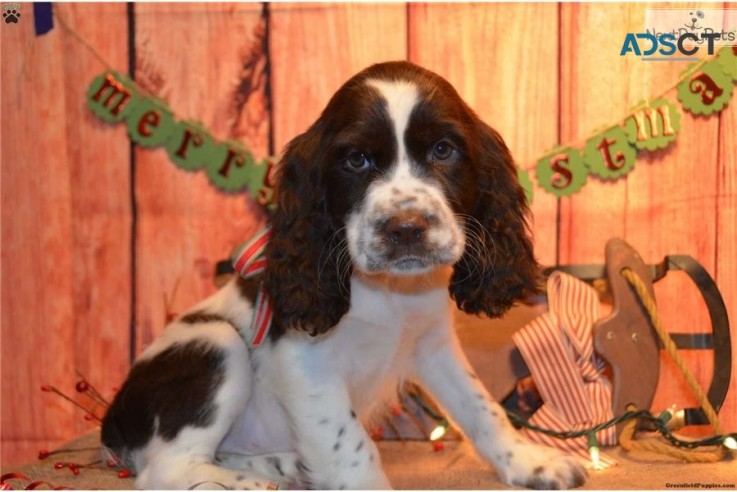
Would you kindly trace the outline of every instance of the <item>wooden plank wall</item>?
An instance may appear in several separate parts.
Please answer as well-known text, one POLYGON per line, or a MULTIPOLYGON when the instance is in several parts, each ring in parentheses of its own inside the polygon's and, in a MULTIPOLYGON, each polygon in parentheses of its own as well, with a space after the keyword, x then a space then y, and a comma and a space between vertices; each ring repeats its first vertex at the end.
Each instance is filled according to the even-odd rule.
MULTIPOLYGON (((681 135, 677 143, 664 151, 638 157, 635 170, 623 181, 607 182, 590 178, 587 186, 569 199, 561 200, 561 230, 559 243, 561 263, 592 263, 601 261, 606 240, 615 235, 628 240, 649 263, 660 261, 664 255, 685 252, 692 255, 711 272, 715 272, 716 166, 703 163, 717 163, 719 118, 704 119, 683 113, 681 135)), ((672 84, 684 68, 680 63, 647 63, 632 59, 618 60, 622 41, 610 32, 636 32, 644 23, 644 6, 631 4, 579 5, 563 4, 562 9, 562 105, 561 118, 563 122, 562 142, 585 139, 591 131, 624 116, 629 107, 672 84), (605 19, 610 19, 611 31, 599 29, 605 19)), ((655 286, 664 323, 678 332, 699 332, 709 325, 709 319, 697 290, 685 276, 676 273, 655 286)), ((682 407, 695 405, 695 401, 671 359, 662 355, 660 385, 653 403, 654 408, 665 408, 675 403, 682 407)), ((690 363, 698 380, 707 388, 712 374, 711 360, 696 351, 682 353, 690 363)))
MULTIPOLYGON (((559 131, 558 120, 555 116, 559 104, 558 76, 558 7, 554 4, 473 4, 462 8, 449 4, 410 4, 409 60, 436 72, 449 80, 483 119, 499 131, 519 163, 528 163, 556 144, 559 131), (499 32, 523 32, 530 29, 539 34, 540 39, 548 40, 534 47, 519 42, 512 36, 497 36, 499 32), (531 76, 527 74, 545 74, 545 76, 531 76), (501 71, 500 67, 515 67, 501 71), (529 94, 535 94, 532 98, 524 97, 529 94)), ((538 191, 533 201, 535 248, 539 260, 546 264, 554 264, 556 260, 557 209, 555 196, 538 191)))
MULTIPOLYGON (((59 398, 38 390, 44 383, 74 392, 75 368, 93 377, 107 395, 129 366, 128 343, 130 300, 130 180, 127 136, 123 127, 108 128, 85 109, 86 86, 105 66, 73 37, 58 29, 43 37, 34 37, 30 4, 23 6, 21 23, 2 26, 2 254, 2 459, 13 461, 33 457, 39 448, 53 447, 91 425, 59 398)), ((125 4, 66 4, 56 6, 58 15, 92 45, 111 66, 127 67, 126 22, 125 4)))
MULTIPOLYGON (((340 84, 363 67, 382 60, 409 59, 445 76, 480 115, 503 135, 519 163, 527 167, 556 144, 580 140, 598 127, 624 115, 632 105, 669 85, 684 67, 679 64, 648 64, 618 57, 622 41, 611 33, 639 30, 645 5, 625 4, 225 4, 56 4, 56 29, 42 37, 34 37, 30 5, 19 24, 0 28, 2 44, 2 463, 15 463, 32 458, 40 448, 54 446, 91 426, 61 399, 37 391, 42 384, 52 384, 72 394, 76 367, 107 395, 124 377, 131 359, 163 329, 168 307, 175 314, 211 292, 213 264, 263 223, 264 216, 250 199, 215 191, 202 172, 188 173, 173 166, 162 149, 131 148, 123 126, 103 125, 84 108, 84 93, 91 79, 108 65, 123 72, 132 70, 139 85, 169 102, 177 117, 201 120, 217 139, 239 139, 261 156, 275 153, 311 123, 340 84), (520 37, 498 33, 527 33, 520 37)), ((737 252, 735 245, 737 214, 737 105, 733 102, 720 116, 707 119, 684 115, 679 142, 668 150, 639 158, 634 173, 612 184, 593 179, 575 196, 559 200, 538 188, 533 206, 536 252, 543 264, 602 262, 605 239, 617 234, 632 243, 650 263, 668 254, 687 253, 697 258, 717 280, 731 316, 733 339, 737 338, 737 252)), ((676 276, 656 289, 666 323, 677 331, 704 331, 709 319, 689 282, 676 276)), ((671 363, 663 358, 655 408, 693 402, 671 363)), ((737 431, 737 380, 735 376, 722 415, 728 430, 737 431)), ((684 355, 705 387, 712 371, 710 357, 695 352, 684 355)))
MULTIPOLYGON (((135 4, 135 46, 136 80, 152 92, 165 98, 179 119, 194 119, 202 122, 216 140, 235 139, 242 141, 258 156, 269 155, 269 123, 265 73, 265 27, 260 4, 150 4, 135 4), (207 68, 194 60, 212 60, 212 65, 207 68), (162 30, 162 20, 166 18, 167 28, 162 30)), ((235 245, 252 235, 262 224, 264 217, 256 205, 242 194, 229 194, 216 191, 203 171, 185 172, 173 165, 164 149, 149 150, 137 147, 134 156, 137 226, 135 232, 136 285, 135 294, 135 352, 139 353, 163 330, 167 312, 165 298, 173 313, 183 311, 214 291, 213 276, 215 262, 227 256, 235 245)))

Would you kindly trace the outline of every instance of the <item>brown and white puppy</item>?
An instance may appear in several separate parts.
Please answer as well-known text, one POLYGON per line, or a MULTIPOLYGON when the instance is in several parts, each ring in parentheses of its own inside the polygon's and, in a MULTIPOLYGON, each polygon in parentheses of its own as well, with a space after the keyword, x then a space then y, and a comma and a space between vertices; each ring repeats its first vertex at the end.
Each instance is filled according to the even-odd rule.
POLYGON ((277 206, 272 222, 272 237, 267 247, 268 269, 256 283, 237 278, 174 323, 139 358, 103 422, 103 445, 135 466, 138 487, 184 489, 196 484, 240 488, 305 485, 322 489, 372 489, 389 487, 375 445, 361 423, 408 379, 417 382, 430 392, 484 460, 493 465, 505 483, 534 488, 568 488, 583 484, 586 472, 575 459, 525 441, 508 422, 502 408, 492 400, 463 355, 452 326, 451 299, 465 312, 500 316, 517 300, 535 293, 538 270, 526 222, 527 207, 511 156, 500 136, 477 117, 445 79, 406 61, 377 64, 354 76, 339 89, 315 124, 289 144, 280 165, 277 206), (267 341, 258 347, 249 346, 253 298, 260 282, 270 298, 275 318, 267 341))

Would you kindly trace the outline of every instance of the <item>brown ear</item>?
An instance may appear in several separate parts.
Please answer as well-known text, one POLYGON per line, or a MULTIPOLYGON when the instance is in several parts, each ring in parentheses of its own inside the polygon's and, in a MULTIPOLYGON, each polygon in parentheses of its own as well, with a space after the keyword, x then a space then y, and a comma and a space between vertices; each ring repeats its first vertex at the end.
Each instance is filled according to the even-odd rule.
POLYGON ((272 303, 273 322, 270 334, 276 340, 290 328, 305 331, 314 336, 325 332, 334 326, 349 309, 350 301, 350 276, 353 270, 349 264, 340 264, 336 259, 345 246, 345 237, 326 211, 325 192, 322 174, 319 163, 319 132, 314 125, 308 132, 294 139, 288 146, 279 166, 276 194, 276 208, 271 221, 272 229, 270 241, 265 252, 268 262, 264 278, 264 285, 272 303))
POLYGON ((540 268, 534 257, 527 219, 529 212, 524 191, 518 181, 516 167, 509 151, 499 134, 479 120, 478 129, 480 146, 480 192, 471 219, 466 223, 467 237, 467 247, 461 259, 455 264, 449 291, 460 309, 473 314, 484 313, 491 317, 500 317, 517 301, 539 293, 540 268))

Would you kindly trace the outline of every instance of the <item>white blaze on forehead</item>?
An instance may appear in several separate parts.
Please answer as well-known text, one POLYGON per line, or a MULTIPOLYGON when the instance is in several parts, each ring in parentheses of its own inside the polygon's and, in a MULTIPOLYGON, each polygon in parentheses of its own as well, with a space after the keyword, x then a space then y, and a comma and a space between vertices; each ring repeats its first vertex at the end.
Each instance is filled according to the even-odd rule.
POLYGON ((367 84, 377 89, 386 101, 387 105, 387 110, 393 123, 398 152, 397 157, 397 167, 409 166, 409 162, 406 152, 404 140, 404 136, 409 120, 412 111, 418 100, 418 92, 417 88, 413 83, 406 81, 391 81, 371 79, 366 82, 367 84))
POLYGON ((397 155, 389 170, 370 183, 365 196, 349 214, 346 226, 346 234, 349 252, 359 270, 370 272, 387 271, 399 274, 417 273, 437 266, 455 263, 461 256, 465 247, 465 237, 462 226, 455 217, 443 189, 437 182, 418 172, 405 146, 405 135, 412 112, 420 100, 419 90, 413 83, 405 81, 390 81, 371 79, 366 84, 376 89, 385 101, 386 110, 393 126, 397 150, 397 155), (417 254, 424 257, 427 264, 412 270, 393 264, 393 248, 387 241, 383 227, 392 216, 405 211, 410 211, 421 215, 432 221, 424 238, 422 246, 417 254))

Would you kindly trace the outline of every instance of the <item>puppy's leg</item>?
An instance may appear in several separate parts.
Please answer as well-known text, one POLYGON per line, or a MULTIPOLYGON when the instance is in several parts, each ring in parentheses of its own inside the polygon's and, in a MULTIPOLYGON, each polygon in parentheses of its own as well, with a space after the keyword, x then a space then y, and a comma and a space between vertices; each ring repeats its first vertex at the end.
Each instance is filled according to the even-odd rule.
POLYGON ((295 446, 300 460, 297 466, 301 472, 301 479, 312 488, 321 489, 388 489, 390 485, 381 467, 378 450, 352 408, 346 384, 339 372, 329 364, 336 359, 316 350, 304 350, 299 341, 281 339, 274 350, 275 363, 268 366, 274 369, 269 378, 272 385, 279 388, 278 396, 289 416, 296 439, 295 446))
POLYGON ((181 432, 174 441, 164 444, 160 441, 154 443, 156 449, 141 472, 137 474, 136 487, 143 489, 234 489, 238 490, 261 489, 276 489, 279 484, 271 480, 266 476, 254 470, 244 469, 243 470, 227 468, 217 463, 212 457, 212 450, 219 442, 211 432, 200 429, 188 428, 181 432))
POLYGON ((278 453, 258 455, 245 455, 230 453, 219 453, 216 457, 216 463, 225 467, 240 470, 253 471, 275 483, 279 483, 279 489, 290 488, 304 488, 304 484, 300 482, 302 472, 300 468, 300 461, 296 452, 288 452, 286 453, 278 453))
POLYGON ((200 317, 194 322, 181 321, 171 326, 132 369, 130 375, 108 411, 103 424, 103 444, 134 460, 137 475, 136 486, 146 489, 187 489, 199 484, 199 488, 265 488, 269 485, 266 477, 217 466, 214 462, 216 450, 237 417, 244 411, 251 391, 253 374, 248 349, 231 324, 215 316, 200 317))
POLYGON ((562 489, 580 486, 585 482, 586 471, 576 459, 556 450, 531 443, 523 438, 508 421, 501 406, 492 399, 473 371, 463 353, 455 336, 448 330, 428 333, 418 345, 414 362, 416 379, 429 391, 471 441, 479 454, 494 466, 504 481, 511 485, 540 489, 562 489))

